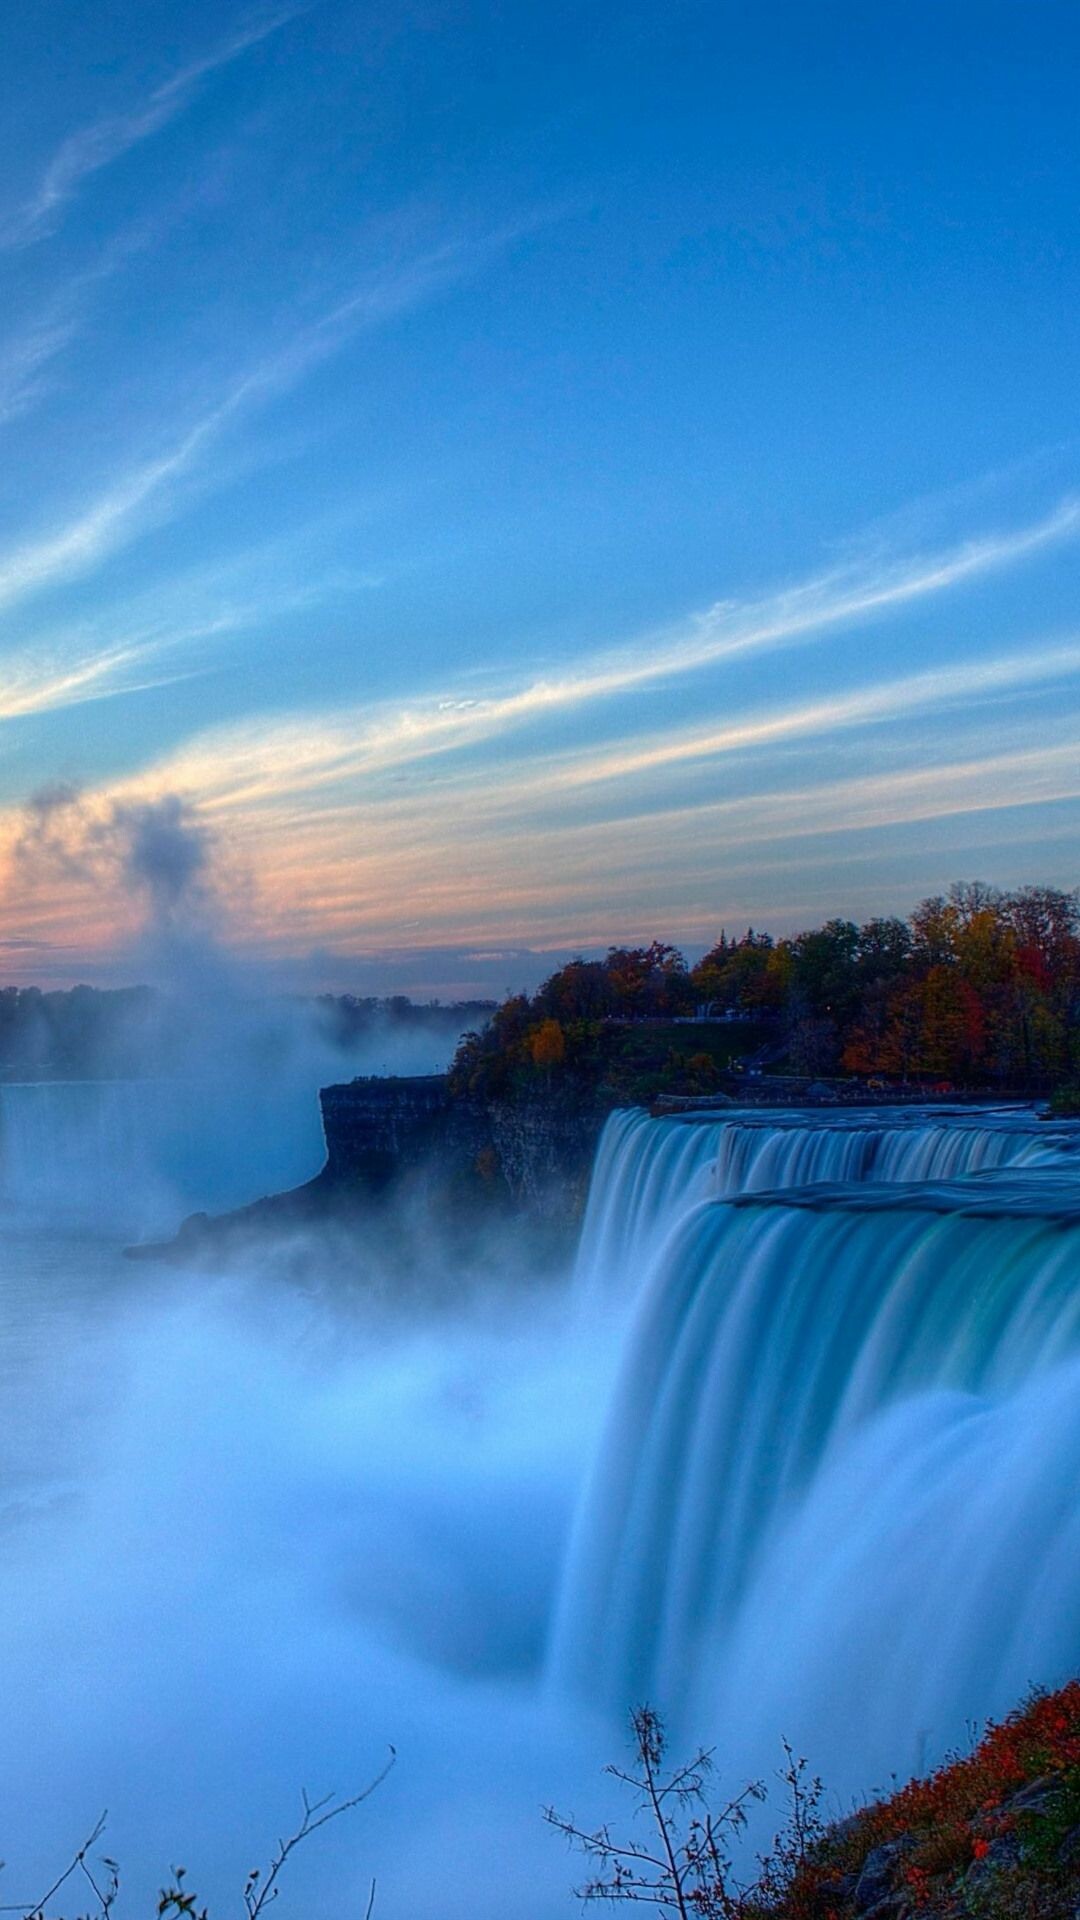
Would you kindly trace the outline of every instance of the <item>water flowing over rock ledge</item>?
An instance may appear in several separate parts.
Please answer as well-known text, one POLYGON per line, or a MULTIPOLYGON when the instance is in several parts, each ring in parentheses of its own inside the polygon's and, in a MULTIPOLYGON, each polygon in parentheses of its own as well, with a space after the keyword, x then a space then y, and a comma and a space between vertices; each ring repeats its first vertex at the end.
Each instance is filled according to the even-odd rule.
POLYGON ((633 1305, 605 1435, 575 1524, 551 1646, 553 1683, 613 1709, 635 1699, 715 1725, 754 1728, 765 1746, 776 1732, 854 1724, 870 1688, 884 1765, 899 1749, 915 1692, 930 1690, 919 1726, 962 1727, 965 1699, 998 1708, 1071 1655, 1076 1556, 1059 1505, 1077 1435, 1075 1385, 1080 1319, 1076 1127, 1045 1128, 1031 1111, 924 1116, 898 1127, 886 1111, 857 1125, 806 1115, 767 1128, 736 1113, 689 1124, 620 1113, 607 1123, 577 1268, 583 1294, 633 1305), (1016 1487, 1030 1485, 1024 1539, 1040 1574, 1037 1606, 1012 1591, 1016 1487), (924 1657, 942 1618, 957 1644, 939 1666, 924 1657), (1011 1593, 1016 1632, 991 1616, 1011 1593))
MULTIPOLYGON (((1061 1219, 1076 1217, 1075 1180, 1048 1169, 1080 1162, 1080 1125, 1048 1122, 1031 1106, 945 1102, 926 1108, 789 1106, 744 1108, 712 1099, 614 1112, 549 1089, 510 1099, 462 1095, 444 1074, 395 1077, 366 1076, 323 1088, 319 1096, 326 1159, 318 1175, 293 1190, 268 1196, 225 1216, 191 1215, 173 1242, 133 1251, 199 1257, 246 1233, 280 1232, 341 1220, 407 1189, 427 1205, 458 1220, 511 1215, 559 1237, 567 1253, 591 1189, 618 1195, 618 1211, 628 1224, 636 1218, 636 1188, 671 1179, 677 1191, 748 1205, 781 1201, 804 1208, 874 1209, 876 1183, 886 1183, 895 1210, 957 1211, 998 1218, 1033 1211, 1061 1219), (976 1179, 1016 1162, 1025 1166, 1023 1183, 976 1179), (857 1193, 841 1189, 853 1181, 868 1184, 857 1193)), ((583 1254, 594 1231, 591 1206, 584 1228, 583 1254)))
POLYGON ((837 1214, 924 1213, 992 1220, 1029 1218, 1050 1223, 1080 1223, 1080 1189, 1074 1169, 1048 1166, 1027 1168, 1015 1175, 996 1169, 974 1172, 955 1181, 898 1183, 856 1191, 847 1186, 823 1182, 812 1186, 726 1195, 715 1203, 742 1209, 784 1208, 808 1212, 837 1214))

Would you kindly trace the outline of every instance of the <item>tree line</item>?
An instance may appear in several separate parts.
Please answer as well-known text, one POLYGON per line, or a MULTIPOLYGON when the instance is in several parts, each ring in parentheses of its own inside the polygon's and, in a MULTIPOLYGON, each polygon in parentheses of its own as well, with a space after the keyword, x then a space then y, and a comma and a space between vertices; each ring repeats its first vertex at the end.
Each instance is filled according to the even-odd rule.
POLYGON ((425 1029, 450 1042, 468 1021, 486 1018, 495 1002, 475 1000, 446 1004, 434 1000, 420 1004, 401 994, 382 997, 324 993, 314 997, 253 995, 249 1001, 222 994, 220 984, 212 979, 176 995, 141 986, 106 989, 83 985, 47 991, 35 986, 0 986, 0 1079, 62 1079, 155 1077, 183 1073, 197 1054, 201 1034, 219 1038, 232 1027, 247 1039, 249 1051, 271 1063, 290 1040, 307 1038, 343 1055, 343 1072, 351 1055, 376 1036, 408 1029, 425 1029))
POLYGON ((611 948, 603 959, 574 958, 554 972, 533 995, 512 996, 499 1007, 485 1031, 465 1036, 455 1061, 452 1081, 458 1089, 497 1093, 542 1077, 587 1077, 595 1062, 602 1029, 637 1023, 725 1017, 767 1028, 772 1044, 758 1050, 791 1073, 1035 1092, 1057 1089, 1080 1077, 1080 892, 1028 885, 1010 892, 971 881, 920 903, 909 917, 874 918, 861 925, 840 917, 786 939, 751 930, 732 938, 726 933, 692 966, 675 946, 657 941, 643 948, 611 948))

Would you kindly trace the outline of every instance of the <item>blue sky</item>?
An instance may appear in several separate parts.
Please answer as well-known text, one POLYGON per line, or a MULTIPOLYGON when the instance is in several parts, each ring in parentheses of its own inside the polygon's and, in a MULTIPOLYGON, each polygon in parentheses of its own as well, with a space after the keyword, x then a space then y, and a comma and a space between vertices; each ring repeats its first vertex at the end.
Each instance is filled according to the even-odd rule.
POLYGON ((694 947, 748 921, 786 931, 836 911, 867 917, 966 877, 1074 885, 1080 794, 1080 522, 1077 15, 1070 5, 633 5, 321 4, 280 10, 47 0, 0 25, 0 843, 7 848, 1 962, 9 978, 128 978, 136 961, 139 911, 103 850, 123 809, 169 801, 212 851, 220 937, 283 981, 452 991, 534 978, 549 954, 664 934, 694 947), (68 796, 29 858, 24 809, 43 790, 68 796))

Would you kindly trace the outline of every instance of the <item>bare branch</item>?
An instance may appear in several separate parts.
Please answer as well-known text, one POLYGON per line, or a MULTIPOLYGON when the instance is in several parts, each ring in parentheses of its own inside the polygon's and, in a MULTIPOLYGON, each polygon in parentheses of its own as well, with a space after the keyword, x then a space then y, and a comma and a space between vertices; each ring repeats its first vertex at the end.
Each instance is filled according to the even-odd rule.
POLYGON ((643 1705, 630 1718, 637 1767, 608 1766, 605 1771, 635 1796, 637 1812, 647 1814, 656 1851, 631 1840, 616 1842, 607 1824, 591 1832, 548 1807, 544 1818, 601 1871, 576 1891, 583 1901, 646 1904, 682 1920, 738 1920, 747 1913, 742 1890, 734 1881, 726 1842, 747 1824, 746 1803, 763 1797, 764 1787, 754 1782, 735 1795, 717 1812, 705 1800, 705 1785, 713 1769, 712 1750, 701 1749, 686 1763, 665 1771, 666 1740, 663 1725, 655 1711, 643 1705))
MULTIPOLYGON (((396 1762, 396 1750, 391 1746, 388 1760, 378 1774, 357 1794, 340 1801, 331 1793, 314 1802, 310 1800, 306 1790, 302 1792, 302 1819, 298 1828, 286 1839, 281 1839, 263 1880, 258 1870, 253 1871, 244 1890, 244 1902, 249 1920, 256 1920, 278 1896, 278 1878, 289 1857, 298 1846, 327 1824, 359 1806, 371 1796, 387 1777, 396 1762)), ((374 1902, 374 1883, 369 1900, 369 1914, 374 1902)))
MULTIPOLYGON (((306 1790, 301 1793, 302 1819, 293 1834, 278 1841, 277 1849, 264 1875, 257 1867, 248 1875, 242 1898, 248 1920, 257 1920, 280 1894, 279 1877, 294 1849, 329 1823, 363 1804, 384 1781, 396 1762, 396 1750, 390 1746, 388 1760, 363 1789, 343 1800, 331 1793, 313 1801, 306 1790)), ((103 1855, 100 1863, 108 1877, 101 1881, 87 1858, 105 1830, 106 1816, 104 1812, 65 1869, 38 1901, 0 1905, 0 1914, 18 1914, 22 1920, 46 1920, 46 1907, 74 1874, 81 1871, 97 1900, 98 1920, 110 1920, 119 1889, 119 1870, 115 1861, 103 1855)), ((197 1896, 185 1889, 186 1868, 171 1867, 172 1884, 162 1889, 156 1906, 159 1920, 173 1914, 176 1920, 207 1920, 206 1908, 198 1908, 197 1896)), ((372 1879, 363 1920, 372 1920, 377 1885, 372 1879)))
POLYGON ((39 1920, 47 1905, 58 1891, 80 1868, 84 1868, 87 1854, 100 1838, 106 1826, 107 1809, 99 1817, 92 1831, 64 1870, 40 1899, 35 1902, 0 1905, 0 1913, 18 1913, 26 1920, 39 1920))

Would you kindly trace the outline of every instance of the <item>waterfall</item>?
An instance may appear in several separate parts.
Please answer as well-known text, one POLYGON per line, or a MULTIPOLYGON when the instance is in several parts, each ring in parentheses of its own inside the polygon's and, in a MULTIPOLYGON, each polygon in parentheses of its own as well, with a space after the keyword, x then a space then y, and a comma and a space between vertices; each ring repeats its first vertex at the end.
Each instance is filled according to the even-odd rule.
POLYGON ((295 1185, 317 1172, 325 1157, 317 1097, 311 1086, 256 1082, 247 1090, 234 1082, 115 1080, 0 1085, 0 1203, 8 1210, 133 1234, 172 1230, 183 1215, 197 1209, 226 1209, 295 1185))
POLYGON ((637 1108, 610 1115, 602 1133, 590 1186, 576 1263, 576 1285, 586 1297, 630 1292, 652 1264, 655 1253, 687 1210, 707 1194, 725 1126, 706 1123, 694 1126, 650 1119, 637 1108))
POLYGON ((827 1769, 830 1789, 845 1800, 897 1775, 920 1772, 966 1741, 972 1722, 1002 1717, 1019 1704, 1034 1684, 1051 1685, 1075 1676, 1080 1666, 1080 1362, 1075 1360, 1033 1377, 1013 1394, 984 1397, 942 1391, 909 1397, 853 1437, 815 1480, 807 1499, 764 1558, 731 1630, 701 1670, 701 1710, 709 1728, 738 1728, 740 1752, 753 1772, 771 1767, 778 1727, 827 1769))
POLYGON ((577 1283, 583 1295, 597 1297, 631 1293, 679 1221, 703 1198, 799 1188, 810 1184, 873 1181, 900 1182, 952 1179, 975 1172, 1058 1159, 1077 1143, 1067 1127, 1048 1127, 1028 1106, 996 1109, 893 1109, 739 1112, 715 1118, 652 1119, 637 1109, 616 1113, 606 1123, 595 1165, 577 1260, 577 1283))
POLYGON ((783 1731, 838 1756, 852 1790, 873 1784, 871 1769, 920 1764, 920 1739, 938 1750, 964 1735, 966 1718, 1007 1709, 1031 1681, 1050 1681, 1080 1665, 1080 1186, 1075 1179, 1080 1128, 1048 1127, 1023 1111, 990 1115, 740 1116, 693 1125, 620 1116, 603 1144, 582 1255, 594 1275, 640 1276, 617 1382, 568 1553, 549 1663, 556 1686, 620 1712, 645 1697, 712 1739, 721 1725, 774 1742, 783 1731))

